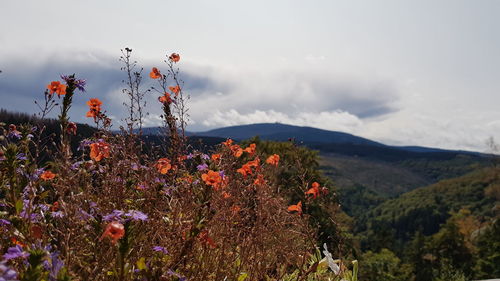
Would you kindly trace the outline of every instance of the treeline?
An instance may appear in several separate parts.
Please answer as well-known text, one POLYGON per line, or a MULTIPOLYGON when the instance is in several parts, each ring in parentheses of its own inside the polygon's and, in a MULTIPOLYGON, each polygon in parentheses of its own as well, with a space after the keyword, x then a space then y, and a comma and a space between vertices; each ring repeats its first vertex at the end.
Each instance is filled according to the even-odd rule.
POLYGON ((492 278, 500 276, 500 228, 499 215, 500 185, 499 168, 492 167, 478 170, 462 177, 442 181, 436 184, 406 193, 397 198, 388 200, 356 219, 354 231, 360 243, 362 269, 359 277, 364 280, 466 280, 482 278, 492 278))

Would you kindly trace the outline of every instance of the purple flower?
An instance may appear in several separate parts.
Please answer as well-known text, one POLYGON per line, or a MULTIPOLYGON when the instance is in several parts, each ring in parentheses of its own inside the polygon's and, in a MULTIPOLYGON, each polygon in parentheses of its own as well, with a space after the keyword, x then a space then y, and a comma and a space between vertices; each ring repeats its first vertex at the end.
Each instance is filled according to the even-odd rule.
POLYGON ((18 154, 17 154, 16 158, 19 160, 27 160, 27 159, 24 153, 20 153, 18 154))
POLYGON ((85 147, 90 146, 90 144, 91 144, 94 142, 88 139, 85 139, 81 141, 79 146, 77 150, 79 151, 84 150, 85 147))
POLYGON ((219 170, 219 174, 224 180, 225 174, 225 173, 222 169, 220 172, 219 170))
POLYGON ((40 169, 36 169, 33 173, 34 174, 28 175, 28 177, 30 181, 34 181, 38 180, 40 176, 45 170, 44 168, 38 168, 40 169))
POLYGON ((83 162, 82 161, 78 161, 74 163, 70 166, 70 169, 74 170, 78 170, 80 166, 83 162))
POLYGON ((139 183, 136 188, 136 189, 140 190, 144 190, 149 188, 148 187, 147 184, 143 183, 139 183))
POLYGON ((188 159, 192 159, 196 156, 192 153, 189 153, 186 157, 188 159))
POLYGON ((148 216, 145 214, 139 211, 135 210, 129 210, 128 213, 125 214, 125 216, 130 217, 135 221, 146 221, 148 220, 148 216))
POLYGON ((68 75, 70 76, 62 75, 61 74, 61 79, 65 80, 68 85, 71 84, 72 84, 78 89, 83 92, 85 92, 85 90, 84 88, 86 84, 86 80, 82 79, 75 79, 74 75, 68 75))
POLYGON ((49 279, 50 281, 54 281, 58 280, 57 277, 60 271, 64 265, 63 261, 58 258, 59 254, 60 253, 56 251, 52 253, 50 251, 50 247, 47 249, 49 252, 50 261, 45 259, 44 263, 44 267, 48 272, 49 270, 49 279))
POLYGON ((50 206, 46 204, 38 204, 37 206, 43 211, 45 212, 49 210, 50 208, 50 206))
POLYGON ((17 273, 14 269, 7 267, 3 262, 1 263, 0 264, 0 280, 3 281, 14 281, 18 280, 17 277, 17 273))
POLYGON ((11 224, 11 222, 7 220, 4 219, 0 219, 0 226, 6 226, 11 224))
POLYGON ((158 246, 154 246, 153 249, 153 251, 160 252, 166 254, 168 254, 168 252, 164 247, 158 246))
POLYGON ((201 157, 201 158, 205 160, 209 160, 210 158, 210 156, 206 154, 202 154, 201 157))
POLYGON ((94 217, 92 215, 81 209, 79 210, 80 216, 80 220, 85 221, 89 220, 90 219, 94 219, 94 217))
POLYGON ((12 138, 21 139, 22 137, 22 136, 20 132, 16 130, 13 130, 9 132, 7 136, 7 137, 12 138))
POLYGON ((184 277, 178 273, 173 271, 170 268, 167 272, 168 275, 177 277, 179 280, 180 281, 187 281, 187 279, 188 278, 184 277))
POLYGON ((208 167, 209 166, 205 163, 203 164, 201 164, 197 166, 197 170, 200 171, 206 170, 208 167))
POLYGON ((135 171, 139 170, 139 165, 136 163, 132 163, 131 165, 131 169, 135 171))
POLYGON ((24 251, 23 250, 21 246, 17 245, 16 246, 8 248, 7 253, 4 254, 3 257, 6 261, 7 260, 18 258, 20 257, 24 259, 28 257, 30 254, 24 251))
POLYGON ((61 211, 54 211, 56 212, 52 212, 51 215, 53 218, 62 218, 64 217, 64 213, 61 211))
POLYGON ((111 221, 116 221, 114 220, 120 221, 124 218, 121 217, 124 215, 124 212, 120 210, 113 210, 111 214, 105 215, 103 218, 103 220, 108 222, 111 221))

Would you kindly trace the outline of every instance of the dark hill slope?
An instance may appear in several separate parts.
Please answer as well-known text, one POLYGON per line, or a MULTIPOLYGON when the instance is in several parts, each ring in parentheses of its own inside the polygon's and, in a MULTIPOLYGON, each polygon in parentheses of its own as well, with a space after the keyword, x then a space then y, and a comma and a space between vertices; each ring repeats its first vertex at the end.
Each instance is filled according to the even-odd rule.
POLYGON ((298 143, 302 142, 306 144, 324 143, 331 144, 345 143, 370 145, 375 146, 384 146, 381 144, 370 140, 345 133, 325 130, 315 128, 295 126, 277 123, 263 123, 259 124, 255 124, 234 126, 216 129, 205 132, 195 133, 195 135, 231 138, 238 140, 242 140, 251 138, 258 135, 261 139, 279 141, 286 141, 292 137, 298 143))
POLYGON ((498 208, 498 204, 491 189, 497 189, 500 184, 500 168, 484 168, 454 179, 443 180, 430 186, 422 187, 406 193, 397 198, 388 200, 366 213, 358 222, 358 231, 365 232, 367 237, 377 237, 376 233, 393 235, 396 241, 408 241, 419 229, 425 235, 430 235, 436 233, 441 225, 450 217, 450 212, 456 212, 463 208, 469 209, 473 215, 481 217, 494 217, 494 208, 498 208))

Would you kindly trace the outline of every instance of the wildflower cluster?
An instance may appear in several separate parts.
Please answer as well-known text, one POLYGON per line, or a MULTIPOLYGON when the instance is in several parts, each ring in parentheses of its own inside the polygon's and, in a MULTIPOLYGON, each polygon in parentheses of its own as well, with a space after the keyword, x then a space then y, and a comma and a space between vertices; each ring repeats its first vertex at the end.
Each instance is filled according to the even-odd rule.
MULTIPOLYGON (((302 202, 287 208, 288 201, 277 185, 277 176, 280 170, 280 155, 261 151, 257 143, 237 144, 229 139, 216 147, 210 154, 186 146, 183 134, 184 119, 183 90, 173 66, 180 61, 180 56, 173 52, 166 60, 169 70, 163 75, 158 68, 153 68, 149 76, 159 82, 162 94, 159 98, 164 112, 165 127, 169 133, 167 142, 145 150, 143 140, 131 132, 123 130, 121 135, 108 131, 111 121, 102 111, 102 102, 96 98, 89 99, 87 116, 104 122, 104 126, 97 128, 91 137, 81 141, 77 151, 70 149, 69 135, 76 136, 78 129, 75 123, 69 121, 68 111, 72 103, 71 96, 76 89, 84 91, 85 81, 72 76, 63 76, 64 84, 55 80, 47 86, 46 95, 66 96, 61 108, 59 136, 61 140, 57 147, 41 157, 38 152, 43 144, 39 138, 32 139, 30 130, 13 125, 1 130, 0 149, 0 249, 0 280, 132 280, 288 280, 327 280, 340 280, 347 269, 333 270, 331 257, 326 260, 327 266, 319 267, 321 254, 317 254, 315 230, 309 225, 307 213, 302 211, 302 202), (299 216, 290 213, 299 212, 299 216)), ((314 182, 304 195, 309 200, 316 200, 326 193, 327 189, 314 182)))

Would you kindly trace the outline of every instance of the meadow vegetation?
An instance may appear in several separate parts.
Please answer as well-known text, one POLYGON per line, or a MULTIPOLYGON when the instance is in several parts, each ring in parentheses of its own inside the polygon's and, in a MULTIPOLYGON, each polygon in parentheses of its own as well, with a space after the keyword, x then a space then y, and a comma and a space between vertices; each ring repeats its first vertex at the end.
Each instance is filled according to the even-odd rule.
POLYGON ((74 75, 61 76, 61 80, 47 81, 44 94, 44 104, 38 104, 41 113, 16 125, 4 120, 0 132, 0 280, 290 280, 357 280, 357 262, 346 261, 352 252, 344 244, 345 229, 336 219, 339 209, 334 191, 320 174, 315 153, 291 143, 263 142, 257 139, 238 144, 229 139, 218 145, 208 153, 193 148, 186 140, 185 129, 187 122, 187 96, 179 71, 180 55, 174 53, 166 56, 164 69, 153 67, 147 78, 156 81, 155 87, 147 89, 142 88, 143 71, 131 57, 132 49, 125 48, 121 55, 126 87, 123 92, 130 100, 125 104, 129 114, 119 134, 111 130, 114 121, 108 117, 105 105, 91 93, 85 93, 86 81, 74 75), (146 95, 156 95, 163 112, 164 141, 155 144, 145 143, 142 137, 143 118, 147 114, 144 101, 146 95), (74 95, 87 95, 89 109, 86 116, 95 123, 93 127, 78 125, 69 118, 74 95), (57 121, 46 121, 53 110, 60 110, 57 121))

